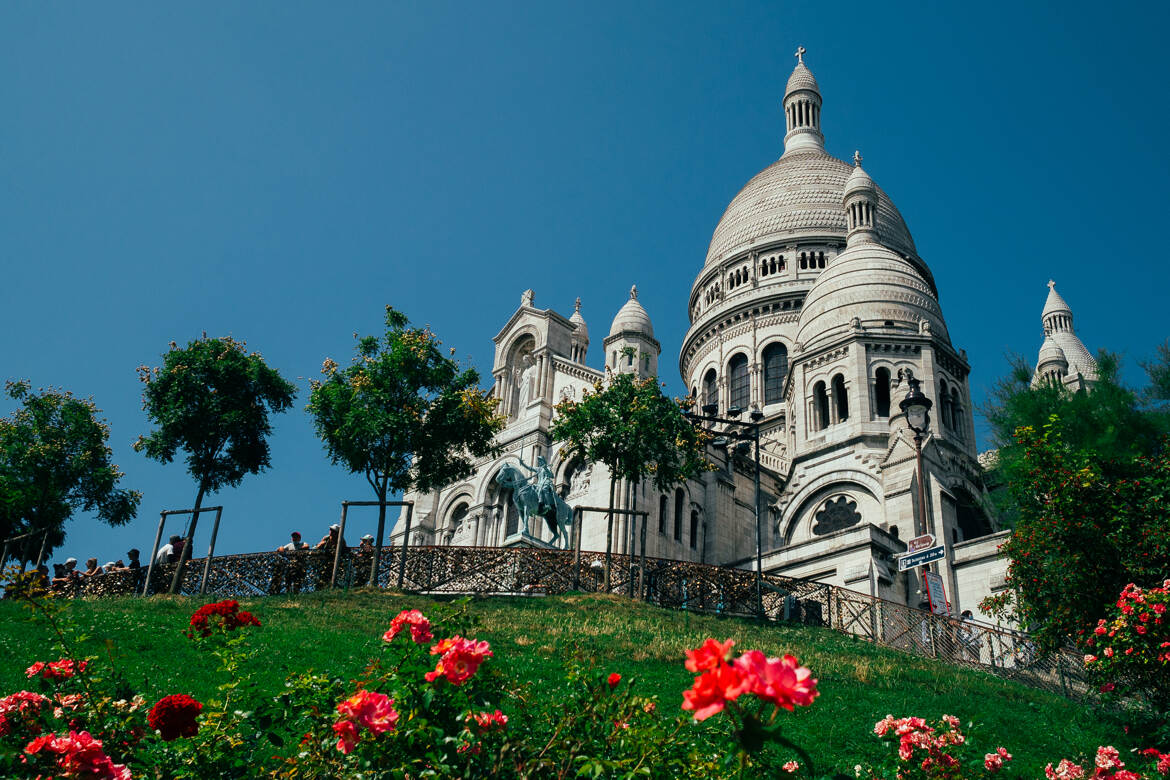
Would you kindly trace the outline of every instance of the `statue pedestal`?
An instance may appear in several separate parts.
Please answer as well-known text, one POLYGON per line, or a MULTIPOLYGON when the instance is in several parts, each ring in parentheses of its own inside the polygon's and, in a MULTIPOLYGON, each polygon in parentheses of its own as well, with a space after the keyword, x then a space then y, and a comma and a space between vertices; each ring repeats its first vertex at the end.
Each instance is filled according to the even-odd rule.
POLYGON ((505 538, 501 544, 502 547, 518 547, 542 549, 560 549, 547 542, 543 541, 531 535, 525 531, 512 534, 505 538))

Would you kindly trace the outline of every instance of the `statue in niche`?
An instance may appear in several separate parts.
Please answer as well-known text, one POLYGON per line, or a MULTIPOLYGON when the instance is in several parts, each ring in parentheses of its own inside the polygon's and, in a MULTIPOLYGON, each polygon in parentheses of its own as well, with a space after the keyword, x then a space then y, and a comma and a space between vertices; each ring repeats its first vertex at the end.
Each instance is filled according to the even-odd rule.
POLYGON ((518 391, 518 413, 522 413, 532 400, 536 366, 529 352, 521 356, 521 366, 514 368, 518 391))
POLYGON ((569 479, 569 485, 568 496, 575 497, 582 495, 589 489, 592 469, 592 464, 588 464, 578 463, 571 473, 569 479))
POLYGON ((823 508, 815 515, 816 523, 812 530, 815 535, 824 535, 856 525, 861 522, 861 516, 857 510, 857 503, 844 494, 826 502, 823 508))

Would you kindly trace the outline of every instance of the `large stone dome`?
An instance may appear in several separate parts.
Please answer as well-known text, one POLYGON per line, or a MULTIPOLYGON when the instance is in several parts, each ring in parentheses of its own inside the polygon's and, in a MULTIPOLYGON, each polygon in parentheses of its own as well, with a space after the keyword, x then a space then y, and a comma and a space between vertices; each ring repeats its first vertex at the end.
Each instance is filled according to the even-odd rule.
POLYGON ((921 332, 924 320, 932 332, 944 342, 949 343, 949 337, 939 304, 930 286, 913 265, 898 254, 876 243, 865 242, 851 245, 831 262, 810 288, 799 317, 796 341, 806 349, 819 342, 847 332, 857 325, 871 331, 896 333, 911 330, 921 332))
MULTIPOLYGON (((841 206, 846 183, 853 171, 853 166, 820 150, 804 149, 790 151, 750 180, 729 204, 715 229, 708 250, 705 264, 709 265, 766 242, 809 236, 838 237, 844 243, 847 228, 845 213, 841 206)), ((879 187, 877 225, 880 243, 904 254, 917 255, 915 245, 902 217, 888 196, 879 187)))

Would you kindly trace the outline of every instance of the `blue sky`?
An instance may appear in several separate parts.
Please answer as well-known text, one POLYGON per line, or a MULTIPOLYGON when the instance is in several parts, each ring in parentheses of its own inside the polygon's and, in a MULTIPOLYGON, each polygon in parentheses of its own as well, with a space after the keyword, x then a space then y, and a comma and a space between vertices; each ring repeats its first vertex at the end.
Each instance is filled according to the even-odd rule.
POLYGON ((1167 223, 1165 5, 785 3, 328 3, 164 4, 8 2, 0 6, 0 339, 4 375, 93 397, 111 426, 116 459, 144 498, 137 521, 114 531, 78 514, 61 554, 112 560, 130 546, 150 547, 159 509, 190 506, 196 490, 181 464, 161 466, 133 452, 129 444, 147 428, 134 367, 158 363, 169 342, 227 333, 244 340, 302 389, 295 411, 276 419, 272 469, 212 498, 226 505, 220 552, 275 548, 293 528, 314 539, 338 516, 340 500, 370 498, 366 482, 328 463, 302 409, 324 357, 348 361, 355 333, 378 333, 387 302, 425 324, 483 372, 490 370, 493 336, 532 286, 538 305, 569 314, 578 295, 595 340, 590 363, 601 365, 600 338, 635 282, 663 346, 662 375, 672 392, 683 392, 676 368, 691 282, 701 268, 712 229, 735 192, 783 151, 782 92, 799 44, 822 88, 827 149, 845 160, 860 147, 869 172, 898 205, 936 279, 953 341, 968 351, 976 401, 1006 368, 1005 352, 1037 353, 1046 280, 1055 278, 1087 346, 1123 352, 1135 383, 1137 362, 1167 338, 1168 265, 1151 243, 1167 223))

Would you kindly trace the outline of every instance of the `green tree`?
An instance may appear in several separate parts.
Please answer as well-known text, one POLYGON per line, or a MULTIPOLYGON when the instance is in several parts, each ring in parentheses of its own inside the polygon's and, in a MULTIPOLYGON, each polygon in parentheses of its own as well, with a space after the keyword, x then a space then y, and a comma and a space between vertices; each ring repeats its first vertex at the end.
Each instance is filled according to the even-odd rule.
POLYGON ((639 379, 632 374, 623 373, 595 383, 592 391, 586 390, 580 401, 567 399, 558 404, 551 432, 553 440, 565 442, 569 452, 591 461, 605 464, 610 473, 605 579, 608 588, 612 545, 614 499, 617 482, 624 479, 636 487, 643 479, 650 478, 657 490, 666 491, 709 468, 706 456, 707 432, 690 424, 684 413, 693 402, 689 399, 669 399, 662 392, 656 378, 639 379))
MULTIPOLYGON (((387 305, 385 337, 364 336, 358 342, 352 365, 342 370, 329 358, 323 364, 324 381, 313 381, 308 410, 331 461, 365 477, 379 501, 378 535, 379 549, 384 529, 387 495, 412 488, 427 491, 473 474, 476 459, 497 453, 494 435, 503 427, 504 419, 495 412, 496 401, 478 387, 479 375, 473 368, 464 368, 439 350, 440 343, 429 329, 409 326, 407 316, 387 305)), ((378 550, 371 568, 371 582, 376 575, 378 550)))
MULTIPOLYGON (((1025 462, 1026 446, 1015 437, 1018 429, 1026 427, 1039 431, 1049 425, 1065 446, 1088 457, 1104 460, 1126 460, 1159 452, 1170 429, 1168 417, 1142 400, 1152 391, 1136 392, 1122 384, 1119 378, 1120 363, 1116 355, 1103 351, 1098 356, 1098 380, 1091 390, 1071 391, 1063 386, 1045 382, 1033 387, 1031 383, 1032 370, 1018 357, 1013 358, 1011 372, 993 386, 983 410, 990 425, 993 441, 997 448, 993 467, 989 469, 987 480, 995 510, 1004 526, 1012 527, 1018 522, 1021 509, 1016 498, 1018 491, 1012 487, 1027 483, 1029 465, 1025 462)), ((1146 367, 1152 378, 1161 363, 1156 361, 1146 367)))
POLYGON ((1053 648, 1097 621, 1127 582, 1152 585, 1170 568, 1170 522, 1164 509, 1170 497, 1170 477, 1166 457, 1167 414, 1158 407, 1158 377, 1165 374, 1170 352, 1164 350, 1145 367, 1152 386, 1136 392, 1120 382, 1118 357, 1103 351, 1098 357, 1099 380, 1090 390, 1071 391, 1063 386, 1046 382, 1032 388, 1030 369, 1017 358, 1011 374, 994 387, 985 411, 998 451, 986 479, 1003 522, 1014 530, 1002 550, 1011 558, 1007 594, 986 601, 988 610, 1014 616, 1053 648))
MULTIPOLYGON (((78 510, 96 513, 98 519, 112 526, 123 525, 135 517, 142 494, 118 487, 123 474, 111 461, 112 452, 108 444, 109 429, 92 400, 75 398, 67 391, 50 388, 33 393, 29 381, 9 381, 5 387, 6 394, 21 405, 10 417, 0 419, 0 537, 46 531, 45 554, 64 542, 64 523, 78 510)), ((21 554, 22 560, 30 559, 37 553, 21 554)))
POLYGON ((1011 607, 1022 626, 1033 632, 1045 647, 1058 647, 1072 636, 1082 641, 1128 582, 1149 586, 1160 584, 1170 570, 1170 459, 1167 455, 1102 458, 1069 445, 1061 433, 1061 421, 1055 417, 1041 429, 1025 426, 1017 430, 1016 444, 1023 449, 1018 471, 1008 484, 1019 511, 1017 524, 1002 549, 1010 559, 1008 575, 1011 596, 989 599, 987 605, 991 610, 1011 607))
POLYGON ((183 550, 171 584, 171 592, 177 592, 186 562, 189 558, 201 503, 207 493, 238 485, 247 474, 255 474, 271 465, 267 437, 272 432, 268 414, 287 411, 295 398, 296 388, 266 364, 258 352, 247 353, 244 343, 228 337, 210 338, 205 335, 180 349, 173 341, 160 368, 139 367, 138 373, 145 386, 142 406, 157 429, 137 439, 133 448, 162 463, 170 463, 180 449, 186 452, 187 469, 197 483, 197 495, 183 550))

